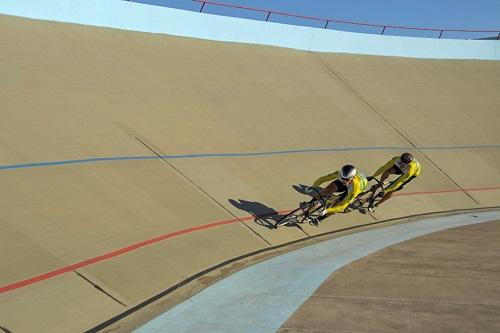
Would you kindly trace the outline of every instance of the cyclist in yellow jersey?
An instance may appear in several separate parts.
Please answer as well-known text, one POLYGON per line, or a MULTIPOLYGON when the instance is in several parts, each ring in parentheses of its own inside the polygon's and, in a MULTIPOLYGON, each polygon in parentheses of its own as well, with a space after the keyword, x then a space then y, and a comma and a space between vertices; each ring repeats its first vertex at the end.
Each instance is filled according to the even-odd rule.
POLYGON ((420 175, 421 170, 420 163, 414 158, 412 154, 405 152, 400 156, 396 156, 389 160, 386 164, 381 167, 370 177, 367 178, 370 180, 380 175, 381 175, 380 181, 383 182, 392 174, 400 176, 391 183, 391 185, 385 189, 382 199, 368 210, 374 212, 374 209, 392 196, 394 192, 401 190, 407 184, 415 178, 420 175))
POLYGON ((319 178, 313 183, 312 187, 318 187, 324 183, 330 181, 326 188, 322 188, 319 192, 323 195, 329 195, 338 192, 342 193, 339 198, 332 207, 325 208, 318 220, 322 220, 335 213, 344 212, 351 202, 355 200, 357 196, 365 190, 368 182, 366 176, 351 165, 344 165, 340 170, 319 178))

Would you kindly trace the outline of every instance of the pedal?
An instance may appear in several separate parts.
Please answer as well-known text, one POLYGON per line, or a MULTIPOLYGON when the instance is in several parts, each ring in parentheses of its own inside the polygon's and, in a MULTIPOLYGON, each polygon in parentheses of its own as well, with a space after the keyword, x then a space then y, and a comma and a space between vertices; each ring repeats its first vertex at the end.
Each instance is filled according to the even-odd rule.
POLYGON ((319 222, 321 222, 316 218, 309 218, 308 221, 311 226, 315 226, 317 227, 319 226, 319 222))

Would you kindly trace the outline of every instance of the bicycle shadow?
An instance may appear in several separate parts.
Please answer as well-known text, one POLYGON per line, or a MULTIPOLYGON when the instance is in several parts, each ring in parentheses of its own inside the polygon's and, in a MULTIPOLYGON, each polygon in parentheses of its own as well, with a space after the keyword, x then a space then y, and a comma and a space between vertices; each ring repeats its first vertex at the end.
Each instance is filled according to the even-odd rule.
MULTIPOLYGON (((262 226, 266 227, 270 229, 274 229, 275 223, 286 214, 281 214, 273 208, 269 207, 264 204, 259 202, 253 201, 229 199, 228 201, 235 207, 239 209, 247 212, 254 217, 254 222, 262 226)), ((293 185, 292 184, 292 188, 301 194, 305 195, 311 198, 314 197, 310 194, 306 190, 309 186, 301 184, 293 185)), ((295 225, 287 225, 287 227, 292 227, 295 225)))
POLYGON ((239 209, 247 212, 254 217, 254 222, 260 225, 268 228, 273 229, 276 222, 281 216, 279 212, 272 208, 265 205, 259 202, 243 200, 241 199, 238 200, 230 199, 228 201, 235 207, 239 209))

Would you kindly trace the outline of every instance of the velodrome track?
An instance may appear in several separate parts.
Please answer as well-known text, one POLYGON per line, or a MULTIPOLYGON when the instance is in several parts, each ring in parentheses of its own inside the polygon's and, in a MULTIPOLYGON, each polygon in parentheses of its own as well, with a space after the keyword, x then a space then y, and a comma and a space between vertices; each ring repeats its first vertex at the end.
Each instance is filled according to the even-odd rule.
MULTIPOLYGON (((14 332, 77 332, 88 330, 198 273, 229 260, 307 237, 373 222, 426 213, 500 206, 500 113, 500 65, 499 61, 435 60, 306 52, 273 47, 217 42, 0 16, 0 28, 3 33, 0 69, 1 132, 0 143, 0 226, 2 270, 0 277, 0 326, 14 332), (402 150, 412 151, 424 167, 422 176, 372 216, 353 214, 335 216, 317 228, 273 230, 265 226, 274 218, 268 214, 286 211, 305 198, 292 185, 308 184, 348 161, 368 173, 402 150)), ((163 308, 171 306, 212 281, 200 279, 186 286, 188 291, 163 299, 163 308)))

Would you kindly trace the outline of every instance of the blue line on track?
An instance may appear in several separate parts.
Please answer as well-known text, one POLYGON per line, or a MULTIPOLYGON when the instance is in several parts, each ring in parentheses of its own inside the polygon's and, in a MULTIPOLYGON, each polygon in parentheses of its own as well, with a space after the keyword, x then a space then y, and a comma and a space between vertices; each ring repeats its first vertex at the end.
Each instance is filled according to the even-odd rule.
POLYGON ((111 157, 102 157, 81 159, 31 163, 4 165, 0 165, 0 170, 10 170, 17 169, 68 165, 71 164, 79 164, 118 161, 125 161, 159 159, 180 159, 203 158, 245 157, 290 154, 315 153, 351 151, 382 150, 404 150, 408 151, 425 150, 448 150, 471 149, 500 148, 500 145, 465 145, 461 146, 449 146, 419 147, 415 148, 409 147, 356 147, 334 148, 311 148, 261 152, 237 153, 217 153, 195 154, 166 155, 160 156, 133 156, 111 157))

